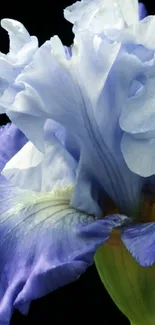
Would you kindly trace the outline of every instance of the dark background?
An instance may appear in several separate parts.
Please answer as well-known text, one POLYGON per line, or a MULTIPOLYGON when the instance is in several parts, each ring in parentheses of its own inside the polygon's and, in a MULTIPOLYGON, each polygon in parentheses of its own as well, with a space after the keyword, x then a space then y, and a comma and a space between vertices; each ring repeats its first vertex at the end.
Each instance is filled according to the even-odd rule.
MULTIPOLYGON (((12 318, 11 325, 29 325, 42 324, 49 325, 65 323, 74 325, 75 323, 86 324, 92 322, 109 325, 118 324, 130 325, 128 321, 117 308, 109 296, 99 278, 95 266, 91 266, 88 270, 79 280, 62 288, 43 298, 36 301, 32 302, 28 316, 24 317, 17 312, 15 312, 12 318)), ((74 2, 73 0, 66 0, 62 1, 56 0, 46 0, 35 2, 33 1, 29 2, 23 1, 19 2, 15 0, 13 1, 7 1, 3 0, 0 9, 0 19, 5 18, 10 18, 18 20, 23 23, 31 35, 35 35, 38 37, 40 45, 55 34, 59 36, 64 44, 69 45, 72 43, 73 37, 71 24, 64 20, 63 15, 63 9, 74 2)), ((0 51, 7 53, 9 44, 8 41, 7 33, 1 29, 0 34, 0 51)), ((155 14, 155 2, 152 0, 144 1, 149 14, 155 14)), ((6 124, 8 120, 5 115, 0 115, 0 125, 6 124)))

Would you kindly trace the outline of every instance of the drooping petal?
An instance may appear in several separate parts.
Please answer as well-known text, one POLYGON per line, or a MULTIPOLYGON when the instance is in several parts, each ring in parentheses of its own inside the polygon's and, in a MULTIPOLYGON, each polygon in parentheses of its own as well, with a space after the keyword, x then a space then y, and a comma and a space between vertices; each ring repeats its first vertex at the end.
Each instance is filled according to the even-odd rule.
POLYGON ((26 137, 24 135, 20 130, 16 128, 16 126, 10 123, 9 123, 6 125, 1 127, 0 130, 0 171, 2 170, 7 162, 24 146, 27 141, 26 137))
POLYGON ((74 209, 69 206, 72 192, 72 188, 56 189, 58 190, 45 193, 39 193, 21 190, 11 187, 9 183, 1 175, 0 184, 0 195, 1 199, 0 212, 0 254, 1 258, 0 269, 0 322, 9 322, 13 309, 16 308, 24 314, 28 313, 28 308, 31 301, 43 296, 60 287, 79 278, 80 274, 84 272, 88 266, 92 264, 95 251, 104 241, 108 239, 113 227, 119 226, 124 222, 126 218, 122 216, 111 216, 102 220, 96 220, 92 217, 74 209))
MULTIPOLYGON (((38 47, 38 39, 34 36, 30 37, 30 35, 22 24, 15 20, 9 19, 3 19, 1 22, 1 26, 8 32, 10 40, 10 46, 9 53, 7 54, 0 53, 0 69, 1 73, 0 80, 0 96, 3 96, 4 93, 8 88, 14 81, 17 76, 31 60, 38 47)), ((5 108, 0 104, 0 112, 3 113, 5 108)))
POLYGON ((122 231, 121 238, 124 244, 129 251, 135 259, 141 266, 146 267, 152 266, 155 262, 155 222, 150 223, 133 225, 123 229, 122 231))
POLYGON ((147 11, 145 6, 141 1, 139 4, 139 18, 142 19, 146 17, 147 15, 147 11))
MULTIPOLYGON (((117 215, 111 216, 102 220, 95 220, 93 216, 74 209, 70 205, 73 189, 71 178, 73 178, 75 164, 73 159, 64 149, 60 140, 56 139, 50 129, 51 128, 47 128, 46 139, 47 148, 53 150, 53 159, 47 150, 45 156, 41 153, 28 141, 9 163, 15 159, 15 177, 17 180, 17 186, 20 181, 18 177, 18 169, 24 169, 21 175, 26 182, 26 176, 34 167, 34 173, 44 192, 26 191, 14 186, 1 175, 0 178, 0 254, 1 258, 0 269, 0 323, 10 324, 9 323, 13 310, 17 309, 24 314, 28 313, 30 302, 68 283, 77 279, 93 261, 93 256, 96 250, 102 243, 108 239, 113 228, 120 226, 126 221, 127 217, 117 215), (37 168, 40 160, 42 164, 41 169, 37 168), (21 156, 23 158, 19 164, 17 158, 21 156), (53 137, 53 148, 52 146, 51 137, 53 137), (21 155, 25 150, 25 156, 21 155), (49 179, 51 172, 53 177, 49 179), (52 189, 51 179, 53 182, 53 189, 52 189)), ((1 129, 2 157, 4 152, 4 144, 7 150, 9 146, 13 149, 4 159, 4 163, 24 144, 25 138, 21 134, 13 125, 8 125, 1 129), (10 138, 6 134, 7 130, 10 130, 10 138), (13 145, 16 137, 16 146, 13 145)), ((58 125, 55 125, 55 133, 58 133, 58 125)), ((31 179, 32 186, 35 181, 31 179)))

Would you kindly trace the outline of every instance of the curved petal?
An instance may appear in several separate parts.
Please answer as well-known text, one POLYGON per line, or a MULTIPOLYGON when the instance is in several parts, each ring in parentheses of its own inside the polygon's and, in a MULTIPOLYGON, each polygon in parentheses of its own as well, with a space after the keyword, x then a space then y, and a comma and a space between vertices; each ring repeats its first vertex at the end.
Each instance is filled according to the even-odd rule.
POLYGON ((1 171, 9 160, 24 146, 27 141, 26 137, 24 135, 20 130, 16 128, 16 126, 10 123, 7 124, 7 125, 0 127, 0 171, 1 171))
MULTIPOLYGON (((1 97, 12 83, 13 83, 17 76, 31 60, 38 47, 38 42, 37 38, 33 36, 31 37, 25 28, 22 24, 15 20, 9 19, 3 19, 1 22, 1 26, 8 32, 10 40, 10 47, 9 52, 7 55, 0 53, 0 69, 1 73, 0 82, 0 95, 1 97)), ((5 108, 0 104, 0 113, 5 113, 5 108)), ((3 98, 0 99, 3 101, 3 98)))
POLYGON ((14 308, 19 309, 22 313, 26 314, 31 301, 49 293, 57 288, 77 279, 93 261, 93 256, 98 246, 108 239, 113 228, 119 226, 126 221, 126 217, 117 215, 100 220, 95 221, 93 217, 71 208, 69 205, 72 193, 72 188, 63 188, 45 193, 39 193, 21 190, 11 187, 9 183, 1 175, 0 184, 0 200, 2 204, 0 206, 0 254, 1 258, 0 269, 0 279, 1 283, 0 290, 0 321, 9 322, 12 312, 14 308))
MULTIPOLYGON (((70 186, 76 184, 77 166, 77 162, 63 146, 61 142, 56 138, 52 129, 50 131, 48 127, 46 129, 46 147, 44 155, 30 142, 28 142, 5 166, 2 173, 11 183, 13 185, 23 189, 34 190, 40 192, 46 192, 51 190, 57 186, 58 187, 70 186)), ((77 187, 76 185, 76 194, 73 194, 74 199, 72 201, 72 205, 78 207, 79 210, 98 216, 102 216, 103 212, 99 206, 98 190, 91 178, 89 179, 88 175, 81 174, 77 187)), ((60 130, 57 124, 55 131, 57 130, 57 135, 60 130)), ((51 121, 48 125, 53 127, 53 123, 51 121)))
MULTIPOLYGON (((137 77, 135 78, 134 82, 137 81, 137 90, 135 94, 127 100, 121 114, 120 119, 120 125, 123 130, 129 133, 134 134, 141 134, 141 138, 143 138, 143 134, 145 135, 151 131, 155 131, 155 112, 154 108, 155 102, 154 90, 155 86, 155 76, 149 79, 146 73, 144 68, 142 73, 138 73, 137 77)), ((155 64, 152 65, 152 69, 155 73, 155 64)))
POLYGON ((2 19, 1 22, 1 26, 8 32, 10 41, 10 45, 9 54, 5 55, 1 53, 0 58, 4 59, 11 64, 13 68, 24 68, 25 65, 30 62, 31 59, 36 51, 38 47, 38 41, 36 37, 34 36, 30 36, 28 32, 23 25, 19 22, 15 20, 11 19, 2 19))
POLYGON ((7 110, 6 112, 9 119, 14 123, 15 121, 15 125, 19 126, 19 128, 25 135, 28 139, 33 139, 33 141, 36 146, 37 143, 37 148, 42 152, 44 152, 45 149, 44 144, 44 129, 46 121, 47 120, 43 117, 34 116, 27 114, 20 114, 10 110, 7 110), (36 135, 37 133, 37 137, 36 135))
POLYGON ((154 160, 154 150, 155 128, 154 124, 155 122, 155 118, 154 105, 155 101, 154 90, 155 80, 154 76, 155 70, 155 62, 154 58, 144 64, 140 63, 139 66, 139 71, 137 71, 137 76, 134 77, 130 86, 130 91, 129 98, 125 101, 120 117, 119 122, 121 129, 125 132, 122 138, 121 147, 122 152, 127 165, 131 170, 132 172, 136 173, 141 176, 146 177, 153 175, 155 173, 154 160))
POLYGON ((10 40, 10 52, 16 54, 22 49, 25 44, 29 42, 30 38, 30 36, 29 34, 23 25, 19 22, 15 20, 9 19, 2 19, 1 22, 1 26, 8 32, 10 40))
POLYGON ((120 148, 120 144, 122 133, 118 124, 118 117, 120 113, 121 104, 128 89, 131 78, 133 77, 135 66, 127 70, 127 78, 118 80, 116 88, 115 76, 120 75, 124 75, 124 69, 121 58, 118 59, 118 55, 121 45, 117 43, 111 44, 99 37, 88 33, 83 33, 80 37, 78 47, 74 46, 70 60, 66 59, 62 52, 55 42, 55 39, 45 43, 36 53, 32 62, 16 80, 16 84, 24 88, 17 94, 15 100, 9 107, 14 122, 39 149, 42 150, 40 138, 41 133, 43 138, 43 125, 42 128, 42 134, 38 129, 37 121, 39 120, 46 125, 46 121, 50 118, 64 127, 67 133, 71 135, 72 139, 72 147, 77 148, 80 163, 77 175, 77 183, 75 189, 75 195, 72 203, 77 207, 83 210, 83 206, 75 205, 76 199, 79 204, 79 191, 81 187, 83 176, 88 180, 87 185, 90 189, 92 180, 100 185, 118 205, 125 214, 132 212, 124 210, 137 206, 135 200, 139 200, 141 181, 136 175, 132 174, 125 164, 120 148), (37 131, 39 134, 39 138, 35 136, 37 131), (113 71, 109 74, 111 67, 113 67, 113 71), (116 58, 119 60, 114 64, 116 58), (112 91, 114 95, 112 98, 111 93, 112 91), (28 119, 24 119, 26 114, 28 119), (103 173, 98 173, 99 169, 103 173), (124 89, 122 92, 122 83, 124 89))
POLYGON ((130 26, 126 29, 121 32, 118 36, 117 41, 118 41, 129 44, 133 44, 142 45, 149 49, 155 50, 155 36, 153 32, 155 27, 155 17, 153 16, 147 16, 137 24, 134 24, 130 26))
POLYGON ((132 172, 144 177, 148 177, 155 174, 155 137, 154 137, 150 139, 142 139, 137 137, 137 138, 129 134, 125 133, 124 134, 121 143, 121 149, 126 163, 132 172))
POLYGON ((139 18, 142 19, 146 17, 147 15, 147 11, 145 6, 142 2, 140 3, 139 4, 139 18))
POLYGON ((46 147, 45 154, 42 154, 31 142, 27 142, 27 144, 6 164, 2 172, 5 177, 11 181, 11 184, 20 188, 34 190, 38 192, 46 192, 50 191, 54 188, 56 183, 58 187, 64 187, 69 186, 74 184, 76 177, 76 170, 77 164, 75 160, 70 155, 56 138, 51 134, 49 146, 46 142, 46 147))
POLYGON ((142 224, 130 226, 122 230, 121 238, 124 244, 131 254, 140 265, 144 267, 148 267, 152 266, 155 262, 155 224, 153 221, 152 223, 142 224))

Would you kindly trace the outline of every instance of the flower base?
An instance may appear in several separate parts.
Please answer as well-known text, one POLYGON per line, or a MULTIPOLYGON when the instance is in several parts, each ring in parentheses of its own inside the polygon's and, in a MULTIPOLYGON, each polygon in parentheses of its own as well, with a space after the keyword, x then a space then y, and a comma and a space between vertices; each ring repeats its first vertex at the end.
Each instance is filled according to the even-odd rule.
POLYGON ((119 231, 115 230, 112 234, 111 238, 102 246, 98 250, 95 255, 95 262, 98 272, 103 283, 111 297, 118 307, 122 312, 130 321, 131 325, 155 325, 155 266, 150 267, 146 268, 140 266, 133 258, 122 243, 120 238, 119 231))

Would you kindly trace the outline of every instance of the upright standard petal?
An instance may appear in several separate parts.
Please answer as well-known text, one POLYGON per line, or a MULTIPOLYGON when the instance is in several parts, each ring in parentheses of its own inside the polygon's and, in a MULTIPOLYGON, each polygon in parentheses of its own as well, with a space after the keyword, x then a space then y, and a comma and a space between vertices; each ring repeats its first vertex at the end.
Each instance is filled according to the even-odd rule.
MULTIPOLYGON (((72 55, 70 59, 67 59, 63 46, 61 51, 54 39, 44 44, 35 54, 32 62, 16 80, 16 87, 21 87, 24 89, 16 94, 15 101, 8 107, 8 114, 11 119, 38 148, 42 149, 40 140, 36 136, 36 132, 43 135, 43 124, 42 127, 42 134, 38 129, 37 123, 38 119, 45 125, 47 120, 51 119, 61 124, 72 137, 72 147, 76 148, 79 153, 79 164, 77 172, 77 181, 72 204, 83 211, 83 202, 79 196, 82 187, 85 188, 85 193, 91 193, 92 182, 99 184, 98 187, 102 188, 102 192, 106 191, 111 198, 117 203, 124 213, 132 213, 123 209, 127 207, 132 210, 132 205, 136 206, 135 200, 138 200, 141 187, 141 180, 126 167, 120 148, 120 144, 122 133, 118 124, 118 117, 120 113, 122 96, 126 93, 129 81, 124 80, 125 91, 119 91, 114 81, 114 77, 117 70, 117 63, 113 74, 109 73, 118 55, 120 48, 120 43, 110 43, 99 36, 84 32, 76 39, 77 41, 72 48, 72 55), (113 88, 113 99, 110 95, 113 88), (98 174, 98 169, 103 172, 98 174), (33 123, 30 122, 33 117, 33 123), (97 170, 94 166, 98 166, 97 170)), ((120 60, 118 66, 122 69, 120 60)), ((119 87, 122 88, 122 80, 119 87)))
MULTIPOLYGON (((120 7, 120 0, 116 1, 112 0, 93 0, 95 1, 87 0, 81 0, 83 1, 78 1, 64 10, 64 15, 67 20, 74 24, 73 29, 74 33, 87 30, 95 33, 107 33, 111 29, 115 29, 120 30, 124 28, 126 23, 123 16, 124 12, 122 2, 120 7)), ((130 4, 128 0, 128 7, 130 4)))
MULTIPOLYGON (((17 76, 31 60, 38 47, 38 42, 37 38, 33 36, 31 37, 25 28, 22 24, 15 20, 9 19, 3 19, 1 22, 1 26, 8 32, 10 40, 10 46, 9 53, 7 54, 0 53, 0 69, 1 73, 0 80, 0 96, 2 96, 8 88, 14 81, 17 76)), ((2 114, 5 110, 4 107, 0 103, 0 111, 2 114)), ((3 101, 3 98, 0 99, 3 101)))
POLYGON ((118 2, 119 5, 125 21, 126 22, 128 26, 138 23, 139 19, 138 4, 138 0, 115 0, 117 1, 113 0, 113 2, 118 2))

